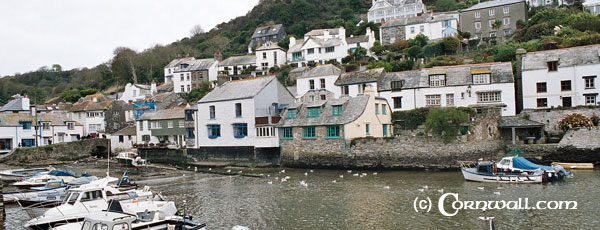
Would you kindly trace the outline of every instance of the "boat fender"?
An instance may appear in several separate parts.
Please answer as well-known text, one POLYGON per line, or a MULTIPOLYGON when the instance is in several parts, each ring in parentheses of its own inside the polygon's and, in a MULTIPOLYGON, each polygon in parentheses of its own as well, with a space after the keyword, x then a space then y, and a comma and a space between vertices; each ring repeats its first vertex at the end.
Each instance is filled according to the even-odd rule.
POLYGON ((134 199, 130 202, 133 203, 137 203, 139 201, 136 199, 134 199))

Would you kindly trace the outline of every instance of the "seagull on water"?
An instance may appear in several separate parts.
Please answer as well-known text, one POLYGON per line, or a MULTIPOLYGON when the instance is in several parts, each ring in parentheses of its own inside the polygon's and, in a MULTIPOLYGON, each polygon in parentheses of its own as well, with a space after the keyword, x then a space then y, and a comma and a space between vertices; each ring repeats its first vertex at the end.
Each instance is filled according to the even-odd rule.
POLYGON ((436 190, 440 193, 443 193, 444 191, 443 187, 442 189, 436 190))
POLYGON ((336 183, 338 181, 334 180, 333 179, 332 183, 336 183))
POLYGON ((305 172, 304 175, 307 176, 308 174, 309 173, 305 172))
POLYGON ((390 187, 389 186, 385 186, 382 188, 386 189, 390 189, 390 187))
POLYGON ((496 195, 501 195, 501 193, 497 191, 492 194, 496 195))
POLYGON ((229 173, 231 172, 231 169, 230 169, 225 172, 229 173))
POLYGON ((339 175, 339 178, 343 178, 344 176, 343 175, 339 175))
POLYGON ((419 192, 424 192, 424 189, 418 189, 419 192))
POLYGON ((315 171, 311 170, 309 171, 312 173, 315 171))
POLYGON ((271 181, 266 182, 270 185, 274 182, 271 181))
POLYGON ((484 190, 484 187, 477 187, 477 189, 482 190, 484 190))

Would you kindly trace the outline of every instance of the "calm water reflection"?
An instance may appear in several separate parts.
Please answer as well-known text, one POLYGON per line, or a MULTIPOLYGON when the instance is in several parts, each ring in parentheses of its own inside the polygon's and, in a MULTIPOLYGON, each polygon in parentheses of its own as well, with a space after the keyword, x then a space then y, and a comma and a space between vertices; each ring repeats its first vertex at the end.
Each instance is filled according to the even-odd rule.
MULTIPOLYGON (((515 200, 519 198, 529 198, 530 203, 540 200, 574 200, 578 202, 578 210, 520 210, 488 211, 487 215, 495 216, 497 229, 519 229, 568 227, 582 229, 596 229, 600 223, 600 171, 575 171, 575 177, 566 183, 543 185, 506 185, 465 182, 460 172, 437 172, 383 171, 373 175, 373 171, 368 171, 366 177, 353 176, 354 173, 362 173, 366 171, 352 171, 315 170, 313 174, 305 170, 287 169, 286 173, 270 172, 270 178, 255 178, 200 174, 190 177, 162 180, 148 180, 141 183, 148 185, 177 203, 178 207, 183 208, 182 201, 187 200, 187 211, 198 219, 207 222, 209 229, 229 229, 237 224, 256 229, 485 229, 485 223, 477 219, 483 212, 474 210, 462 211, 453 217, 446 217, 440 214, 435 206, 430 213, 416 213, 413 208, 413 202, 416 197, 430 197, 435 205, 442 193, 438 191, 458 193, 461 200, 515 200), (291 177, 287 182, 281 182, 282 175, 291 177), (426 185, 430 188, 422 192, 418 190, 426 185), (299 181, 306 181, 309 186, 303 187, 299 181), (500 196, 493 193, 499 190, 500 196), (502 185, 502 190, 496 188, 502 185)), ((11 208, 7 210, 7 229, 22 229, 23 222, 27 219, 24 212, 11 208)))

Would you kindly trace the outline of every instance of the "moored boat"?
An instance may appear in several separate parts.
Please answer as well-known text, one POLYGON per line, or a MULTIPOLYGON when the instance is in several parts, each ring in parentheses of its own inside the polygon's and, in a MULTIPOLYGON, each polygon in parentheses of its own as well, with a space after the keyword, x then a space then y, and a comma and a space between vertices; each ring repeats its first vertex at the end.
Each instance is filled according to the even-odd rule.
POLYGON ((121 166, 125 166, 138 168, 146 166, 146 161, 140 157, 137 153, 131 152, 122 152, 114 159, 117 159, 117 161, 121 166))
POLYGON ((503 173, 498 173, 496 168, 496 164, 492 161, 493 162, 477 162, 476 167, 461 166, 461 170, 465 180, 469 181, 484 182, 507 183, 543 183, 543 175, 541 172, 537 173, 509 173, 501 172, 503 173))
MULTIPOLYGON (((29 190, 25 191, 16 191, 3 193, 4 203, 10 203, 20 201, 28 200, 32 201, 37 200, 56 200, 60 202, 66 196, 67 192, 67 185, 61 180, 51 180, 47 181, 45 186, 37 187, 33 187, 29 190)), ((25 204, 21 201, 21 205, 29 206, 32 203, 25 204)))
POLYGON ((49 181, 54 180, 61 180, 68 185, 69 182, 77 177, 73 172, 58 170, 53 170, 49 172, 37 175, 27 178, 25 178, 21 181, 16 182, 11 185, 15 186, 21 189, 28 189, 32 187, 36 187, 43 186, 49 181))
POLYGON ((8 182, 14 182, 22 180, 22 179, 39 173, 51 171, 47 168, 33 168, 31 169, 22 169, 8 170, 0 171, 0 180, 8 182))

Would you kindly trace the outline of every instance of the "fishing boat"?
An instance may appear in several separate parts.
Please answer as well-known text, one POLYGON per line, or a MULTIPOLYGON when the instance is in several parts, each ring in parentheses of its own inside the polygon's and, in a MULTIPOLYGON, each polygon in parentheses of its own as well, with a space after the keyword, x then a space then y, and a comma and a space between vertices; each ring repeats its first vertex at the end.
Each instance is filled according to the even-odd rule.
POLYGON ((73 172, 58 170, 52 170, 47 173, 37 174, 29 178, 25 178, 21 181, 16 182, 11 185, 21 189, 28 189, 32 187, 36 187, 43 186, 49 181, 56 180, 61 180, 68 185, 69 182, 77 177, 73 172))
POLYGON ((121 191, 113 185, 119 180, 116 178, 109 177, 100 179, 78 187, 70 189, 65 199, 61 205, 47 210, 42 215, 37 217, 30 215, 33 219, 29 220, 24 226, 29 229, 46 230, 51 227, 66 223, 71 223, 81 221, 88 215, 93 212, 103 211, 107 209, 109 200, 116 200, 123 204, 135 203, 143 201, 160 201, 163 199, 158 195, 154 196, 147 186, 140 190, 133 190, 121 191))
POLYGON ((137 153, 131 152, 121 152, 116 158, 118 163, 122 166, 125 166, 138 168, 146 166, 146 160, 142 159, 137 153))
MULTIPOLYGON (((108 229, 123 229, 140 230, 144 229, 163 230, 196 230, 205 229, 206 224, 197 221, 193 221, 191 217, 186 217, 176 216, 176 209, 173 202, 168 202, 160 208, 154 209, 148 209, 148 204, 142 204, 137 207, 137 210, 130 210, 127 205, 122 205, 118 202, 111 201, 108 210, 91 214, 85 217, 82 222, 66 224, 52 228, 52 230, 85 230, 108 229)), ((146 200, 146 203, 151 202, 146 200)))
POLYGON ((565 178, 572 178, 572 174, 564 169, 564 167, 557 165, 548 166, 536 164, 520 156, 524 153, 517 147, 516 147, 511 151, 504 155, 496 165, 498 172, 511 173, 540 173, 540 172, 544 174, 544 182, 549 181, 547 182, 561 181, 565 178))
POLYGON ((0 180, 8 182, 14 182, 22 180, 24 178, 43 172, 47 172, 51 170, 51 168, 33 168, 31 169, 22 169, 8 170, 0 171, 0 180))
POLYGON ((461 166, 461 170, 464 177, 467 181, 485 182, 508 183, 543 183, 543 174, 541 171, 536 173, 526 173, 498 172, 496 165, 494 161, 486 161, 484 162, 477 162, 476 167, 469 167, 466 165, 461 166))
MULTIPOLYGON (((19 191, 7 192, 3 193, 3 198, 5 203, 11 203, 19 201, 30 200, 57 200, 62 201, 67 193, 67 185, 61 180, 51 180, 46 182, 45 186, 37 187, 33 187, 26 191, 19 191)), ((26 204, 20 203, 23 205, 29 206, 31 204, 26 204)))

